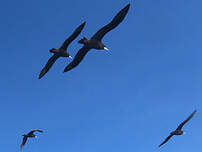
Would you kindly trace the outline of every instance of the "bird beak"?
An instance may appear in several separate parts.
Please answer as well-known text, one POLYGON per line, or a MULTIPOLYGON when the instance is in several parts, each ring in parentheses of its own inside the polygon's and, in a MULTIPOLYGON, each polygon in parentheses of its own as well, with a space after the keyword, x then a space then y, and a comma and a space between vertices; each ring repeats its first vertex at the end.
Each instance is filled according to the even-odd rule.
POLYGON ((104 47, 104 50, 108 51, 109 49, 106 47, 104 47))
POLYGON ((73 59, 72 56, 69 56, 70 59, 73 59))
POLYGON ((108 48, 106 47, 104 47, 104 51, 105 49, 107 53, 108 52, 110 55, 110 52, 108 48))

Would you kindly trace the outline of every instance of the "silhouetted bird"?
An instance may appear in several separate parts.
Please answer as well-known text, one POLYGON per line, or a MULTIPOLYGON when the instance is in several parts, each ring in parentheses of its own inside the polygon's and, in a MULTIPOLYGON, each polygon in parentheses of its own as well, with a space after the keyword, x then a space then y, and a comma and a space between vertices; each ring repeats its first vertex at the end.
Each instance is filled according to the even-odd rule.
POLYGON ((83 23, 78 27, 77 28, 69 38, 65 40, 61 47, 58 49, 53 48, 49 51, 52 53, 54 53, 54 54, 48 61, 45 66, 41 71, 39 77, 40 80, 49 70, 55 62, 59 57, 67 57, 72 58, 67 51, 67 48, 70 43, 78 36, 84 27, 85 26, 85 22, 83 23))
POLYGON ((78 52, 71 63, 70 62, 64 70, 64 72, 66 72, 77 66, 79 64, 90 49, 107 50, 108 50, 106 46, 101 41, 105 34, 112 30, 113 29, 121 23, 125 17, 129 9, 130 5, 129 3, 125 8, 124 8, 115 16, 111 22, 102 28, 92 37, 88 40, 88 39, 84 37, 84 38, 78 41, 78 43, 84 44, 84 45, 78 52))
POLYGON ((182 131, 182 127, 192 118, 197 111, 195 110, 188 118, 179 125, 175 131, 171 132, 169 136, 163 141, 164 142, 160 144, 159 147, 166 143, 173 135, 183 135, 185 132, 182 131))
POLYGON ((31 131, 27 134, 21 135, 24 136, 23 139, 23 141, 20 147, 21 151, 22 149, 25 144, 27 140, 27 138, 35 138, 38 136, 34 135, 34 132, 38 132, 43 133, 43 131, 41 130, 33 130, 31 131))

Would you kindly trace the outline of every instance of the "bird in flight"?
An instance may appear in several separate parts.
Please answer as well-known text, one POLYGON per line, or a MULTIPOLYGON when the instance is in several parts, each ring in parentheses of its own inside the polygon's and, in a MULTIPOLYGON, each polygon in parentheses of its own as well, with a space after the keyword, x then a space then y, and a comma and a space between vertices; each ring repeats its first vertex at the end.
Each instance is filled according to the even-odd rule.
POLYGON ((37 137, 34 133, 34 132, 38 132, 43 133, 43 131, 41 130, 33 130, 31 131, 27 134, 21 135, 24 136, 23 139, 23 141, 20 147, 20 149, 21 151, 26 142, 28 138, 36 138, 37 137))
POLYGON ((195 111, 191 113, 191 115, 178 126, 176 130, 170 133, 170 135, 158 146, 160 147, 164 144, 174 135, 182 135, 186 132, 182 131, 183 126, 194 116, 197 111, 195 109, 195 111))
POLYGON ((83 22, 80 26, 76 28, 76 29, 72 34, 71 36, 67 38, 59 49, 52 48, 50 51, 51 53, 55 53, 54 54, 48 61, 45 66, 41 71, 39 77, 40 80, 49 70, 55 62, 59 57, 67 57, 72 58, 67 51, 67 48, 72 41, 80 34, 85 25, 85 22, 83 22))
POLYGON ((64 70, 64 72, 66 72, 72 69, 78 65, 79 64, 90 49, 104 50, 108 50, 108 48, 102 43, 102 39, 105 35, 107 33, 119 25, 123 20, 128 12, 129 8, 130 8, 130 4, 128 4, 113 18, 111 22, 103 27, 93 35, 90 39, 84 38, 78 41, 78 43, 80 43, 84 45, 77 53, 72 62, 68 64, 64 70))

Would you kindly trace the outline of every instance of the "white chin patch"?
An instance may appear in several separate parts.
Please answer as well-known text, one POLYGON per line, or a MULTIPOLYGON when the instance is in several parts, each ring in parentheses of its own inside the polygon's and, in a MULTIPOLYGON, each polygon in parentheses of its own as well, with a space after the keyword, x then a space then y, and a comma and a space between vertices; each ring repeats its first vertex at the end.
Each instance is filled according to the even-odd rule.
POLYGON ((103 49, 108 51, 109 49, 107 47, 103 47, 105 48, 103 49))
POLYGON ((73 59, 72 56, 69 56, 70 59, 73 59))

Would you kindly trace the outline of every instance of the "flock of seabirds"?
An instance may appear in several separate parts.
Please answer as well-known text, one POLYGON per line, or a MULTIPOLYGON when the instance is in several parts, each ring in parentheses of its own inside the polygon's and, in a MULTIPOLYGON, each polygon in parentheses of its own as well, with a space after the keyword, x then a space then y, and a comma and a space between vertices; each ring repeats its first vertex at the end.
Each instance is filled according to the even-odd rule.
MULTIPOLYGON (((89 50, 94 49, 100 50, 104 50, 108 51, 108 49, 102 42, 102 38, 110 31, 119 25, 123 20, 128 12, 129 8, 130 8, 130 4, 128 4, 120 11, 118 13, 112 20, 111 22, 103 27, 98 31, 89 39, 85 38, 85 37, 77 42, 83 44, 83 46, 77 53, 72 61, 65 67, 64 72, 65 72, 69 71, 77 66, 83 59, 88 52, 89 50)), ((57 49, 53 48, 49 51, 54 54, 53 55, 48 61, 45 66, 41 71, 39 75, 39 79, 41 79, 50 69, 55 62, 59 57, 68 57, 72 59, 72 58, 68 52, 67 53, 67 48, 72 41, 80 34, 83 29, 85 25, 85 22, 80 25, 80 26, 76 28, 72 35, 67 38, 64 42, 61 47, 57 49)), ((194 116, 197 111, 195 110, 190 114, 188 118, 181 123, 177 128, 177 129, 171 132, 170 135, 158 146, 160 147, 166 143, 172 136, 177 135, 182 135, 186 132, 182 131, 182 129, 185 124, 194 116)), ((27 141, 28 138, 34 138, 38 137, 33 133, 38 132, 43 133, 43 131, 41 130, 32 130, 27 134, 21 135, 23 136, 23 140, 21 145, 20 147, 21 151, 23 147, 27 141)))

